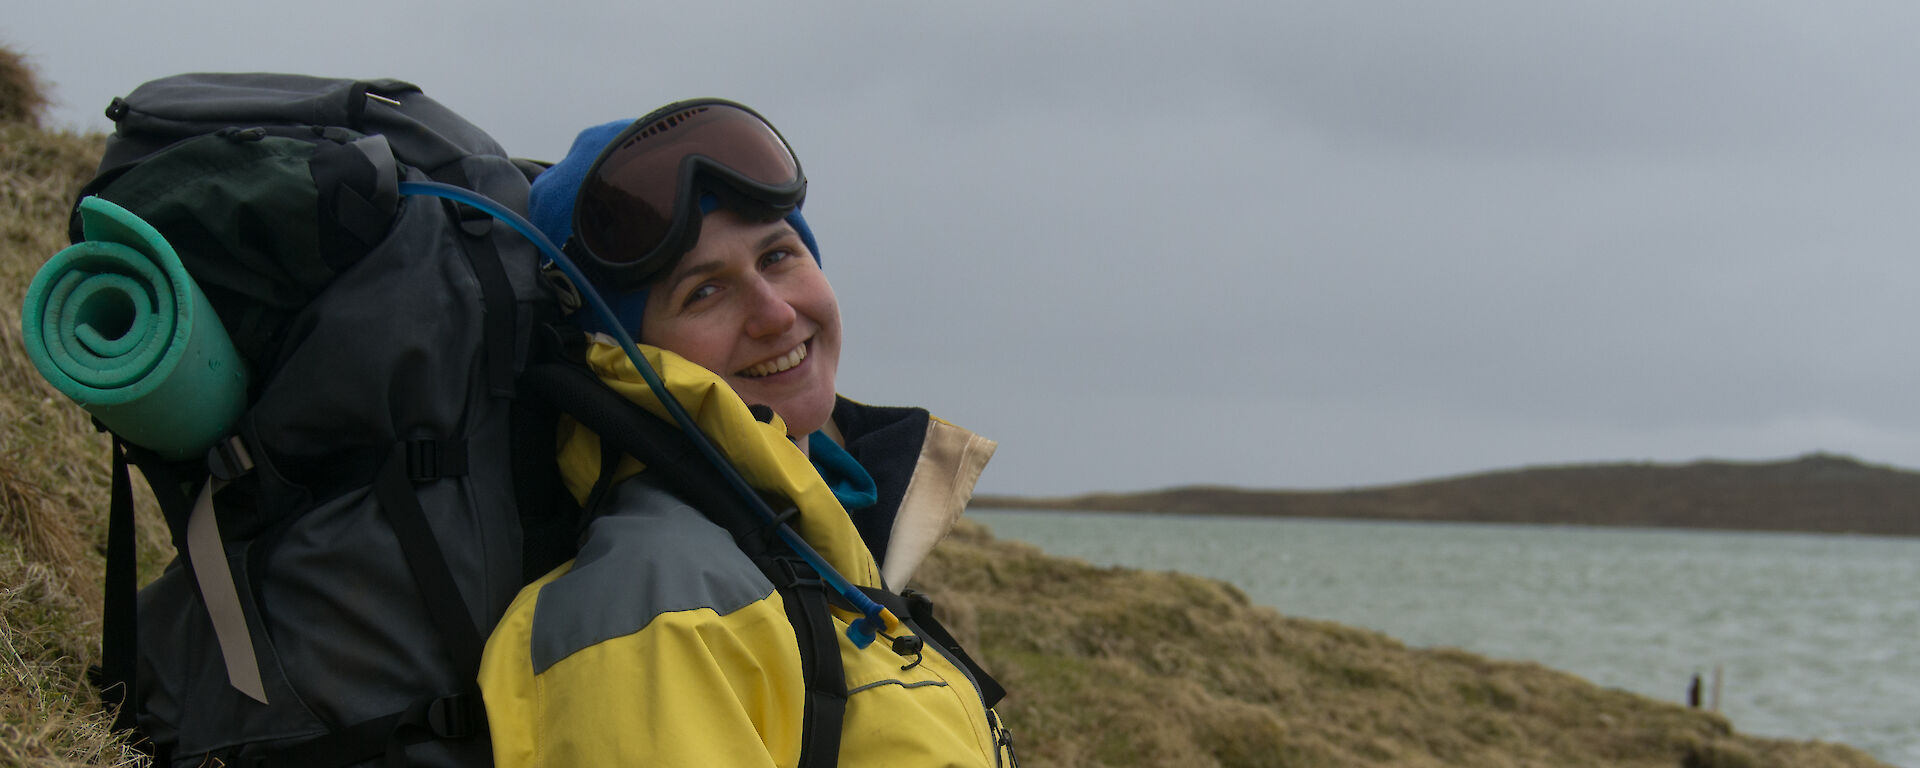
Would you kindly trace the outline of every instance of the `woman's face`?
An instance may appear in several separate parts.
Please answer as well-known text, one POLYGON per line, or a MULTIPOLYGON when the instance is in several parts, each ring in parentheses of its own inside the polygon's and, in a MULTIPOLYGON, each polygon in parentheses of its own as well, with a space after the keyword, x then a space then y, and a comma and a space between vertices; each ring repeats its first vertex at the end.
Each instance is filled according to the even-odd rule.
POLYGON ((699 240, 666 277, 651 285, 645 308, 640 341, 674 352, 723 377, 747 404, 766 404, 783 419, 791 436, 805 436, 827 424, 835 401, 835 380, 841 341, 840 317, 834 292, 799 236, 783 219, 756 224, 723 207, 703 217, 699 240))

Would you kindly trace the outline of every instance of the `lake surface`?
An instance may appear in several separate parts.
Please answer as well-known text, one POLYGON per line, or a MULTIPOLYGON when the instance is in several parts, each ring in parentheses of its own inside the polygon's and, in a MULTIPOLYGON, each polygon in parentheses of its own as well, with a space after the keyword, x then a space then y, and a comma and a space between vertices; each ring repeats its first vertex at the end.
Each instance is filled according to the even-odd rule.
POLYGON ((1537 661, 1604 685, 1684 704, 1692 675, 1701 674, 1709 695, 1714 667, 1722 669, 1721 710, 1743 734, 1849 743, 1895 765, 1920 768, 1920 539, 1854 536, 1495 525, 1186 517, 1120 514, 971 510, 969 516, 991 527, 998 537, 1033 542, 1048 552, 1101 564, 1186 572, 1223 580, 1284 613, 1378 630, 1413 646, 1452 646, 1495 658, 1537 661))

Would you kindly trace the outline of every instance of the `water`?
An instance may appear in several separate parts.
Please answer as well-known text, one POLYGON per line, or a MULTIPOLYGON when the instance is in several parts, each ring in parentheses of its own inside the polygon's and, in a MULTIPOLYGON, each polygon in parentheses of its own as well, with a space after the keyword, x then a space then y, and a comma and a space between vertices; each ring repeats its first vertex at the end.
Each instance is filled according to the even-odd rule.
POLYGON ((1702 674, 1705 697, 1716 665, 1724 671, 1721 710, 1743 734, 1849 743, 1895 765, 1920 768, 1920 539, 1664 530, 1226 518, 976 510, 968 512, 1003 538, 1026 540, 1048 551, 1101 564, 1187 572, 1227 581, 1280 612, 1378 630, 1414 646, 1450 646, 1497 658, 1533 660, 1607 686, 1683 703, 1693 674, 1702 674))

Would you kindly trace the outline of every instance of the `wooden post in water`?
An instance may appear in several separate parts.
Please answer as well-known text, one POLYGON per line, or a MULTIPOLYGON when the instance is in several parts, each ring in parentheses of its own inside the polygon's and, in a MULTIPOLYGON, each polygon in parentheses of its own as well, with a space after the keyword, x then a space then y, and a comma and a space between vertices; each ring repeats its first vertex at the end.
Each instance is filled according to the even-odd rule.
POLYGON ((1718 714, 1720 709, 1723 675, 1723 669, 1721 665, 1716 664, 1713 670, 1709 710, 1718 714))

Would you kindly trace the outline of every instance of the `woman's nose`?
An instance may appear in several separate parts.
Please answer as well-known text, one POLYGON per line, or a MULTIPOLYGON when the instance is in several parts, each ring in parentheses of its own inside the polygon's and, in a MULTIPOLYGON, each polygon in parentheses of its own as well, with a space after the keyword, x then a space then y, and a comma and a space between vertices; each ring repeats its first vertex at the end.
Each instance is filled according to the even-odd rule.
POLYGON ((775 286, 764 280, 754 280, 749 293, 749 304, 745 330, 750 337, 758 338, 779 336, 789 330, 797 319, 797 311, 775 286))

